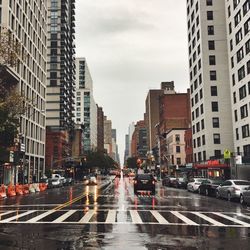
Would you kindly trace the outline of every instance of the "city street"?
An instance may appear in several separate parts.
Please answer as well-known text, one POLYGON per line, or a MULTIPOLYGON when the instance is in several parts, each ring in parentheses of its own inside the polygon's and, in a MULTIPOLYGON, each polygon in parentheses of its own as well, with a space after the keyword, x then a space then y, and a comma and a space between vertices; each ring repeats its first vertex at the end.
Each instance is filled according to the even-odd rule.
POLYGON ((235 202, 230 202, 187 192, 187 190, 164 187, 158 182, 155 196, 146 193, 135 196, 133 192, 133 183, 132 178, 126 177, 117 178, 109 177, 98 177, 98 185, 87 186, 77 182, 74 186, 68 186, 60 188, 49 189, 44 192, 10 198, 0 201, 1 210, 0 219, 0 249, 108 249, 228 249, 249 249, 250 239, 250 209, 235 202))

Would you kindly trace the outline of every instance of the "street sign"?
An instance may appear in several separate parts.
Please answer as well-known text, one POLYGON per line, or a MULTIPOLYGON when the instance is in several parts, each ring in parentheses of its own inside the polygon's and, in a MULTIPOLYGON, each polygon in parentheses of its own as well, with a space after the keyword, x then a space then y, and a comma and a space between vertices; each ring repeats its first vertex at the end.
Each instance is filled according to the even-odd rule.
POLYGON ((21 152, 25 152, 25 145, 26 144, 22 143, 20 145, 20 150, 21 152))

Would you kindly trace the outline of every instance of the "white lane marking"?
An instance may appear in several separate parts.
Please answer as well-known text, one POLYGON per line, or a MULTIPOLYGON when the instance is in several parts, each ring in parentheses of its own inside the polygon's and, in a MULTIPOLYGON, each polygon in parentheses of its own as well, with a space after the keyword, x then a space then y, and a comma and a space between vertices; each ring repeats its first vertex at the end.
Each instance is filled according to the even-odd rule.
POLYGON ((201 218, 207 221, 216 226, 226 226, 226 225, 215 220, 207 216, 206 215, 199 212, 192 212, 192 213, 201 218))
POLYGON ((132 219, 132 223, 138 224, 142 224, 143 223, 140 217, 138 212, 135 210, 130 210, 130 214, 132 219))
POLYGON ((169 224, 169 223, 158 211, 152 210, 150 211, 157 221, 161 224, 169 224))
POLYGON ((196 223, 180 213, 176 211, 171 211, 171 213, 186 223, 186 224, 191 225, 197 225, 195 226, 200 225, 196 223))
POLYGON ((5 215, 7 215, 16 211, 10 210, 12 211, 8 211, 0 214, 0 219, 1 221, 1 217, 5 215))
POLYGON ((64 214, 59 217, 53 221, 51 222, 54 223, 61 223, 62 222, 76 212, 78 210, 70 210, 68 211, 64 214))
POLYGON ((43 213, 27 221, 29 223, 34 223, 38 221, 51 214, 55 212, 57 210, 50 210, 48 211, 43 213))
POLYGON ((80 223, 89 223, 89 221, 95 213, 95 210, 90 210, 77 222, 80 223))
POLYGON ((250 224, 239 220, 235 218, 228 216, 218 212, 213 212, 213 214, 218 215, 218 216, 229 220, 238 224, 246 226, 250 226, 250 224))
POLYGON ((236 214, 236 215, 246 218, 250 220, 250 216, 245 215, 240 213, 241 214, 236 214))
POLYGON ((105 223, 115 223, 116 221, 116 210, 109 210, 108 213, 105 223))
POLYGON ((13 220, 19 220, 17 219, 32 213, 37 211, 35 210, 29 210, 29 211, 19 214, 17 214, 13 216, 8 218, 1 221, 0 222, 1 223, 9 222, 13 220))

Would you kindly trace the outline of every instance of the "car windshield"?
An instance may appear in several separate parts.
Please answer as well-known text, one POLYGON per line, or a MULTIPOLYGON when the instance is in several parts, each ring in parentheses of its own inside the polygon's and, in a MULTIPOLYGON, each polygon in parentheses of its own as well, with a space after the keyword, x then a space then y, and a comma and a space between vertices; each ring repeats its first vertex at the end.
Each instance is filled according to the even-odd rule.
POLYGON ((139 174, 141 175, 137 175, 137 179, 149 180, 152 179, 152 175, 144 174, 139 174))
POLYGON ((250 182, 248 181, 234 181, 235 185, 250 185, 250 182))

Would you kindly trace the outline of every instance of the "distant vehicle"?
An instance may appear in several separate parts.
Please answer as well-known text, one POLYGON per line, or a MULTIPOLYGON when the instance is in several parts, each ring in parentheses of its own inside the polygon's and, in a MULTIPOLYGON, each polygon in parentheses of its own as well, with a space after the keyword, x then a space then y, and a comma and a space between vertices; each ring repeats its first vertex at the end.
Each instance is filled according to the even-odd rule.
POLYGON ((244 180, 227 180, 217 187, 216 196, 218 198, 225 198, 229 201, 233 199, 240 199, 241 194, 242 194, 245 189, 246 188, 250 186, 250 181, 244 180))
POLYGON ((58 178, 50 178, 48 181, 48 188, 51 188, 62 187, 63 185, 62 181, 58 178))
POLYGON ((224 182, 224 180, 218 179, 207 179, 203 181, 202 180, 201 184, 198 189, 198 193, 201 194, 205 194, 207 196, 216 196, 217 187, 224 182))
POLYGON ((134 194, 138 194, 138 192, 145 191, 150 191, 152 195, 155 195, 155 185, 156 181, 153 175, 149 173, 145 174, 137 174, 134 179, 134 194))
POLYGON ((162 180, 162 185, 165 186, 173 187, 173 183, 176 179, 176 177, 172 176, 165 176, 162 180))
POLYGON ((84 181, 84 184, 87 185, 97 185, 97 180, 95 176, 93 175, 89 176, 88 175, 84 181))
POLYGON ((52 179, 59 179, 64 186, 66 182, 66 181, 65 177, 64 177, 59 174, 52 174, 52 179))
POLYGON ((172 183, 171 183, 173 187, 180 188, 186 188, 187 186, 188 181, 187 178, 182 177, 178 177, 178 178, 172 180, 172 183))
POLYGON ((74 183, 74 179, 70 177, 64 179, 66 179, 66 181, 64 185, 73 185, 74 183))
POLYGON ((250 205, 250 186, 247 187, 242 190, 242 192, 240 196, 240 202, 242 205, 245 204, 250 205))
POLYGON ((194 178, 190 180, 187 185, 187 190, 191 192, 198 192, 198 189, 202 181, 207 180, 204 178, 194 178))

